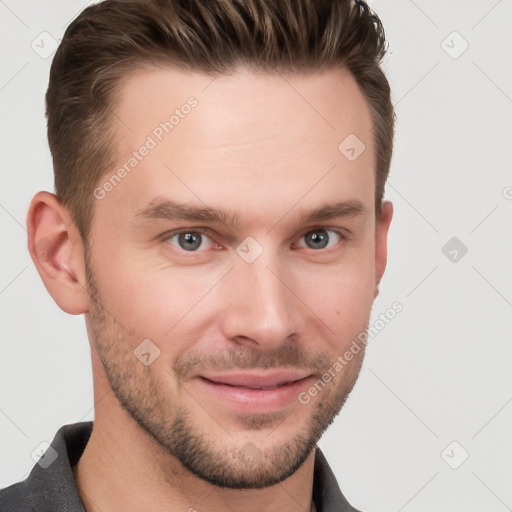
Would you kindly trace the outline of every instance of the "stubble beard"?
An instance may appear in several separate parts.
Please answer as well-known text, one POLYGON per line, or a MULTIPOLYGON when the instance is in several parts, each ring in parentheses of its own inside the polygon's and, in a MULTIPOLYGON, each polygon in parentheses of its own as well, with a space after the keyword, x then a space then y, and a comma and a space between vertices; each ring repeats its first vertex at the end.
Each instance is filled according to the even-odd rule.
MULTIPOLYGON (((336 378, 306 405, 298 401, 289 413, 310 414, 309 420, 300 430, 284 436, 287 440, 276 445, 263 448, 258 446, 260 439, 272 439, 272 432, 277 432, 282 424, 287 422, 280 415, 260 414, 238 416, 239 423, 249 432, 270 430, 270 434, 255 435, 255 443, 242 441, 237 444, 235 438, 226 433, 227 442, 219 448, 209 432, 201 430, 186 407, 173 403, 172 398, 163 396, 147 367, 141 364, 130 349, 129 337, 102 306, 90 264, 90 258, 86 258, 86 271, 91 302, 88 315, 94 338, 93 342, 113 392, 124 409, 143 430, 147 433, 170 455, 178 460, 184 468, 196 476, 218 487, 234 489, 258 489, 277 484, 294 474, 304 463, 329 425, 333 422, 356 383, 363 358, 364 350, 343 369, 336 387, 336 378)), ((217 428, 219 421, 213 421, 213 425, 217 428)), ((191 400, 199 408, 198 402, 191 400)))

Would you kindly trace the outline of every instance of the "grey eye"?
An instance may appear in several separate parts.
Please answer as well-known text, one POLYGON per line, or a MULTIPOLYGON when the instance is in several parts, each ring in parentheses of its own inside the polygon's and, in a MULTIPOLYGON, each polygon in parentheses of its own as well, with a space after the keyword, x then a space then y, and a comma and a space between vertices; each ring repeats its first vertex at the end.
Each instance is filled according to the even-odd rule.
POLYGON ((180 233, 178 236, 178 242, 181 248, 185 250, 194 250, 201 246, 202 240, 202 233, 197 233, 191 232, 189 233, 180 233))
POLYGON ((181 249, 189 252, 193 252, 200 248, 202 249, 206 249, 209 241, 209 237, 203 233, 199 231, 182 231, 168 236, 167 240, 170 244, 175 246, 181 249))
POLYGON ((305 237, 306 242, 310 248, 317 249, 322 249, 327 245, 329 241, 329 237, 325 230, 318 230, 306 234, 305 237))
POLYGON ((313 249, 323 249, 327 247, 330 247, 336 244, 341 236, 340 234, 334 231, 326 229, 316 229, 307 233, 302 237, 305 241, 306 247, 313 249), (336 235, 333 237, 330 235, 332 234, 336 235))

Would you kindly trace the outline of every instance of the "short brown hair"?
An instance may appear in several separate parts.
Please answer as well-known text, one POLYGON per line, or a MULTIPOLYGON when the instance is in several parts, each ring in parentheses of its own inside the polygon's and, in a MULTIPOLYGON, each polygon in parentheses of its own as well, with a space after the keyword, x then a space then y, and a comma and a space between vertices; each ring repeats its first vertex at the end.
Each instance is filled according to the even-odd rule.
POLYGON ((380 66, 386 50, 384 31, 379 19, 363 1, 341 0, 107 0, 86 8, 68 27, 53 59, 46 99, 49 144, 53 159, 55 178, 55 192, 61 203, 66 205, 86 244, 93 216, 93 191, 102 176, 116 164, 116 140, 114 105, 114 93, 127 73, 137 68, 154 64, 174 65, 179 68, 211 74, 234 72, 241 65, 268 72, 287 72, 306 73, 345 66, 353 75, 366 99, 373 121, 377 163, 376 176, 375 207, 378 216, 391 161, 394 129, 394 113, 388 82, 380 66))

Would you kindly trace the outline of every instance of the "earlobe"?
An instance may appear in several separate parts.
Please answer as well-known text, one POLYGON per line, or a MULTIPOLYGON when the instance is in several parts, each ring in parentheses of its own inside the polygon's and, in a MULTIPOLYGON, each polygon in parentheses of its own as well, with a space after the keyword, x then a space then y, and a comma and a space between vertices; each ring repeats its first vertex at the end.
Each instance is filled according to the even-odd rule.
POLYGON ((40 276, 47 290, 60 308, 70 314, 82 314, 88 312, 88 295, 86 290, 85 273, 85 266, 82 240, 67 210, 59 201, 55 195, 48 192, 43 191, 36 194, 32 200, 27 215, 27 239, 29 252, 40 276))
POLYGON ((376 224, 375 254, 376 276, 375 290, 374 297, 377 297, 379 290, 379 285, 385 270, 387 262, 387 241, 389 228, 393 215, 393 204, 388 200, 382 202, 381 212, 376 224))

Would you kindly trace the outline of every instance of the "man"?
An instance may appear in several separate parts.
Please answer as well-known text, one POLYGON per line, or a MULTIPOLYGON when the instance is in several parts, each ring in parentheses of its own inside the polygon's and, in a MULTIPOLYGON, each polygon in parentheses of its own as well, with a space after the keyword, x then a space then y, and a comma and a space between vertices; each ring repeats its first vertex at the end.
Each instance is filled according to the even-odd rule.
POLYGON ((27 479, 0 492, 1 510, 55 510, 99 512, 142 510, 325 511, 354 510, 342 494, 317 442, 337 415, 357 380, 365 352, 364 333, 386 264, 386 242, 393 206, 382 198, 391 159, 394 115, 387 81, 379 66, 386 45, 380 21, 363 2, 316 0, 106 1, 85 9, 68 28, 53 61, 47 95, 48 136, 54 162, 56 195, 40 191, 32 200, 27 217, 29 249, 40 276, 56 303, 68 314, 84 314, 91 346, 95 403, 95 422, 64 426, 27 479))

